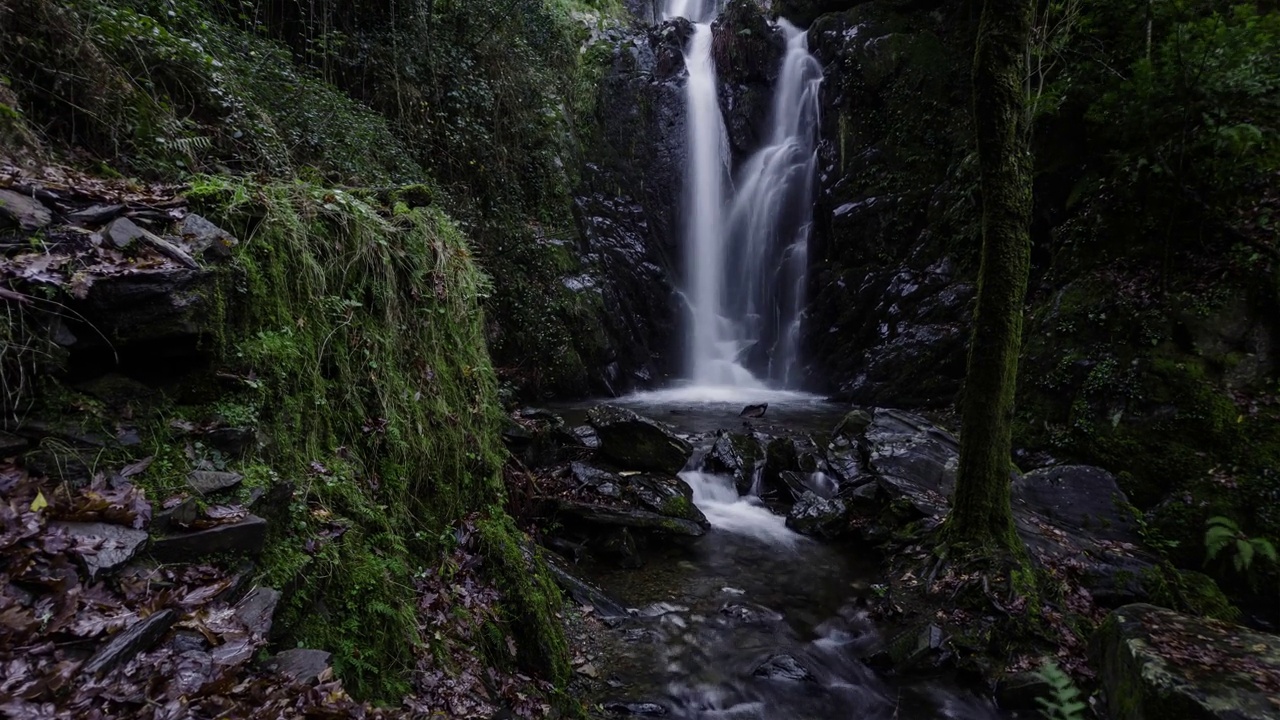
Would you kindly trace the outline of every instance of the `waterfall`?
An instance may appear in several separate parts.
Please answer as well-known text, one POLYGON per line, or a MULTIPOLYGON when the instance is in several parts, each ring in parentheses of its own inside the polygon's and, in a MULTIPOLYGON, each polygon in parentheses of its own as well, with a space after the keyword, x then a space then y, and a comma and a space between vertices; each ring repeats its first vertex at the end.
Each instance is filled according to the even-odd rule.
POLYGON ((760 388, 765 384, 747 366, 756 368, 770 386, 793 387, 798 383, 799 347, 808 241, 811 226, 821 67, 808 51, 806 34, 783 19, 777 21, 787 40, 787 49, 774 94, 766 143, 745 162, 731 191, 725 192, 730 158, 728 138, 719 104, 710 25, 717 12, 714 0, 669 0, 663 17, 684 17, 694 22, 694 31, 684 52, 688 74, 686 98, 688 156, 682 212, 686 268, 685 289, 691 320, 686 329, 687 371, 694 385, 760 388))

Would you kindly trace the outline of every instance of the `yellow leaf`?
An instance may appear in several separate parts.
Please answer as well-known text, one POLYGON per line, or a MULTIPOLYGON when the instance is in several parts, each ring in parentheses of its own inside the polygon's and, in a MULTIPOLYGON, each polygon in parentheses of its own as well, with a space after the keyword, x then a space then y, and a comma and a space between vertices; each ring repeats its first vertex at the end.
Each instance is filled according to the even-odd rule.
POLYGON ((31 505, 31 511, 35 512, 40 510, 49 506, 49 503, 43 495, 41 491, 38 491, 36 496, 31 505))
POLYGON ((1237 421, 1238 425, 1240 423, 1243 423, 1244 417, 1243 415, 1239 415, 1237 421))

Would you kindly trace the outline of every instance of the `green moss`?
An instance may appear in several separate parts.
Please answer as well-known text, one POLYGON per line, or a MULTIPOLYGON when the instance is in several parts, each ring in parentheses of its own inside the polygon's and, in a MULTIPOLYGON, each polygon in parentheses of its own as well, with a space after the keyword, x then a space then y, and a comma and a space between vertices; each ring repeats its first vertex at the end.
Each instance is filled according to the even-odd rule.
POLYGON ((1180 611, 1227 622, 1234 622, 1240 619, 1240 611, 1229 600, 1212 578, 1202 573, 1177 569, 1165 562, 1146 569, 1142 578, 1143 587, 1148 591, 1154 604, 1180 611))
POLYGON ((693 507, 689 500, 682 495, 675 495, 668 498, 664 502, 661 509, 661 513, 668 516, 680 518, 689 518, 693 513, 693 507))

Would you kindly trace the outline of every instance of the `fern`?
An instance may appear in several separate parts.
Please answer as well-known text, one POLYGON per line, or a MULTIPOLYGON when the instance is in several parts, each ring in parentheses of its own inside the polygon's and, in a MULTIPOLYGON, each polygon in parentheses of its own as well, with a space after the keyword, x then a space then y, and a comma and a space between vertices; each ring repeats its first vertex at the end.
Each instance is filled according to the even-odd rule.
POLYGON ((1042 717, 1046 720, 1084 720, 1087 706, 1083 700, 1081 692, 1075 685, 1070 676, 1051 660, 1046 659, 1040 670, 1035 674, 1050 687, 1050 696, 1036 699, 1041 708, 1042 717))
POLYGON ((1241 535, 1240 529, 1236 523, 1228 518, 1216 515, 1208 520, 1205 536, 1206 556, 1206 562, 1212 561, 1228 546, 1241 535))
POLYGON ((1209 519, 1206 524, 1205 542, 1206 552, 1206 564, 1214 560, 1226 549, 1233 546, 1232 565, 1237 573, 1248 575, 1254 563, 1255 557, 1261 557, 1273 565, 1277 563, 1277 552, 1273 542, 1263 537, 1248 537, 1233 520, 1221 516, 1216 516, 1209 519))

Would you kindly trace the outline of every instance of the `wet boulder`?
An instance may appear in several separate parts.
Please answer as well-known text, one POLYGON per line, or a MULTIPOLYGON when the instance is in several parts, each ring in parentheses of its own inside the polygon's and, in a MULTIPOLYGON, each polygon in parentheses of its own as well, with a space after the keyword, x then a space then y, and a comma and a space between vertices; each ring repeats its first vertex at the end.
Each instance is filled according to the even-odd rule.
POLYGON ((590 409, 588 419, 600 439, 600 455, 624 469, 672 473, 680 472, 692 453, 692 446, 667 426, 620 407, 603 405, 590 409))
POLYGON ((707 524, 706 516, 693 504, 692 489, 679 477, 649 473, 627 476, 624 491, 624 496, 635 501, 639 505, 665 516, 690 520, 703 525, 707 524))
POLYGON ((645 510, 599 505, 567 500, 552 501, 553 511, 563 520, 604 528, 625 528, 661 534, 695 537, 699 537, 705 534, 709 526, 705 519, 701 522, 682 518, 672 517, 645 510))
POLYGON ((741 495, 749 494, 758 477, 763 472, 766 457, 765 446, 758 435, 720 431, 703 460, 702 472, 733 476, 735 486, 741 495))
POLYGON ((1243 627, 1184 615, 1146 603, 1123 606, 1108 616, 1093 638, 1094 667, 1098 667, 1101 684, 1106 694, 1109 716, 1115 720, 1139 720, 1155 718, 1177 718, 1181 720, 1273 720, 1280 716, 1275 699, 1280 696, 1280 636, 1256 632, 1243 627))
POLYGON ((1012 488, 1014 507, 1021 507, 1038 514, 1058 526, 1086 532, 1093 537, 1132 542, 1139 541, 1138 529, 1132 516, 1127 509, 1131 504, 1111 473, 1101 468, 1079 465, 1045 467, 1015 478, 1012 488))
POLYGON ((1156 563, 1155 558, 1142 549, 1142 538, 1128 509, 1129 501, 1110 472, 1090 466, 1055 466, 1034 471, 1015 478, 1012 485, 1014 514, 1019 534, 1037 559, 1048 564, 1068 563, 1077 568, 1081 583, 1100 604, 1112 606, 1147 599, 1142 579, 1156 563))
POLYGON ((767 490, 785 493, 789 492, 786 480, 781 475, 786 472, 795 472, 808 474, 825 471, 825 463, 814 439, 806 434, 774 438, 767 443, 764 473, 764 484, 767 490))
POLYGON ((872 422, 864 433, 869 452, 868 466, 875 474, 882 490, 893 499, 903 498, 925 516, 939 517, 944 514, 948 499, 954 487, 960 448, 955 437, 919 416, 898 410, 878 408, 874 412, 872 422))
POLYGON ((786 519, 786 526, 801 534, 833 539, 843 534, 848 528, 847 507, 843 500, 835 499, 825 499, 810 491, 803 494, 792 507, 786 519))
POLYGON ((778 654, 770 657, 754 669, 752 674, 757 677, 773 680, 782 680, 794 682, 806 682, 813 683, 818 682, 813 674, 797 659, 793 656, 785 654, 778 654))

